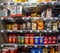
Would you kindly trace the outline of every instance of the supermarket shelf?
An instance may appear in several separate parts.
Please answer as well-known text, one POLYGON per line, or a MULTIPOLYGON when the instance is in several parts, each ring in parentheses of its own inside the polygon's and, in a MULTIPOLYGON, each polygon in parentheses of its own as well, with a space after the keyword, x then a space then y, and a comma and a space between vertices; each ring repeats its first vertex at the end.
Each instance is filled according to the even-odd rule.
POLYGON ((32 5, 35 5, 33 4, 40 5, 60 5, 60 2, 23 2, 15 3, 11 2, 13 3, 1 3, 0 5, 4 6, 11 5, 24 5, 28 7, 36 7, 32 5))
POLYGON ((41 45, 34 45, 28 44, 30 45, 20 44, 1 44, 1 47, 8 46, 15 46, 13 47, 21 46, 19 47, 24 46, 26 47, 31 46, 35 46, 33 47, 42 46, 48 47, 51 46, 58 46, 60 44, 53 44, 41 45))
POLYGON ((8 34, 8 32, 11 33, 29 33, 27 32, 32 33, 38 33, 42 32, 47 33, 47 32, 51 33, 55 32, 59 32, 59 30, 55 31, 56 30, 52 31, 54 30, 34 30, 36 31, 32 30, 1 30, 1 33, 7 32, 8 34))
POLYGON ((47 18, 37 17, 28 17, 16 18, 12 18, 8 17, 10 18, 5 18, 1 17, 1 20, 21 20, 19 19, 26 20, 37 20, 41 19, 45 21, 46 20, 60 20, 60 18, 56 17, 51 17, 47 18))

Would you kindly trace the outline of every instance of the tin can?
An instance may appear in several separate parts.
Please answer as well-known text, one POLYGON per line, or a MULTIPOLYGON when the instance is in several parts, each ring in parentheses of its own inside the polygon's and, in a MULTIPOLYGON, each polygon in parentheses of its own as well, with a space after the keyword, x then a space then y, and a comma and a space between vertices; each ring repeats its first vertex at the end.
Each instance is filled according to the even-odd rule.
POLYGON ((43 53, 48 53, 48 49, 46 48, 41 49, 43 50, 43 53))
POLYGON ((43 53, 42 50, 42 48, 38 48, 38 53, 43 53))
POLYGON ((17 37, 15 36, 13 36, 13 43, 16 43, 17 41, 17 37))
POLYGON ((53 48, 51 48, 50 51, 50 53, 55 53, 55 49, 53 48))
POLYGON ((12 24, 7 24, 7 30, 11 30, 12 28, 12 24))
POLYGON ((20 36, 18 40, 19 44, 24 44, 24 37, 22 37, 20 36))
POLYGON ((37 23, 38 26, 38 30, 43 30, 44 26, 44 21, 42 20, 38 20, 37 23))
POLYGON ((44 36, 44 44, 48 44, 48 36, 44 36))
POLYGON ((23 30, 26 30, 26 23, 21 24, 23 25, 23 30))
POLYGON ((40 36, 38 40, 39 45, 40 44, 44 44, 44 37, 42 36, 40 36))
POLYGON ((52 29, 54 30, 58 30, 58 25, 55 21, 52 25, 52 29))
POLYGON ((16 9, 17 9, 16 13, 17 11, 16 16, 18 17, 22 16, 22 6, 18 5, 16 9))
POLYGON ((34 45, 38 45, 39 43, 38 44, 39 39, 38 41, 39 37, 34 37, 34 45))
POLYGON ((21 24, 20 23, 19 29, 22 30, 23 29, 23 25, 21 24))
POLYGON ((11 36, 9 36, 8 41, 9 43, 13 43, 13 37, 11 36))
POLYGON ((16 6, 15 5, 11 5, 10 8, 11 13, 10 14, 11 17, 15 17, 16 15, 16 6))
POLYGON ((36 30, 37 28, 37 23, 33 22, 32 23, 32 30, 36 30))
POLYGON ((12 26, 12 30, 18 30, 18 24, 15 24, 15 22, 12 26))
POLYGON ((27 22, 27 30, 31 30, 31 23, 29 22, 27 22))
POLYGON ((2 50, 1 48, 1 53, 9 53, 9 49, 3 48, 2 50))
POLYGON ((16 52, 16 48, 11 48, 10 51, 10 53, 17 53, 19 52, 16 52))
POLYGON ((34 37, 32 36, 30 36, 29 40, 30 38, 30 45, 33 45, 34 43, 34 37))
POLYGON ((25 40, 25 43, 26 45, 29 44, 29 40, 30 42, 29 37, 30 36, 26 36, 24 40, 25 40))

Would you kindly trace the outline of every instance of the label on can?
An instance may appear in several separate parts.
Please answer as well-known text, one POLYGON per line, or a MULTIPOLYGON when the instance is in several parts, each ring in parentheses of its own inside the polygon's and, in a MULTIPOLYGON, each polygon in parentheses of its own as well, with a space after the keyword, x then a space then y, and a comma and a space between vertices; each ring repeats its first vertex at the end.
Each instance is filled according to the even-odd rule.
POLYGON ((13 43, 16 43, 16 39, 17 40, 15 35, 14 37, 13 35, 13 43))
POLYGON ((26 30, 26 23, 23 23, 23 30, 26 30))
POLYGON ((32 35, 30 38, 30 44, 34 44, 34 37, 32 35))
POLYGON ((36 0, 39 2, 44 2, 44 0, 36 0))
POLYGON ((18 5, 17 7, 17 11, 16 16, 22 16, 22 6, 18 5))

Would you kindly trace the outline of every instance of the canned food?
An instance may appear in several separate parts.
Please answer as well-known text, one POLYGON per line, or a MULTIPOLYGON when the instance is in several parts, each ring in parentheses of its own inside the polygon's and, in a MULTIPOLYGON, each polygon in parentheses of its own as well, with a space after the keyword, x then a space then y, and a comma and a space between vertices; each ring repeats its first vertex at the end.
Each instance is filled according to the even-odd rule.
POLYGON ((30 30, 31 28, 31 23, 29 22, 27 22, 27 30, 30 30))
POLYGON ((42 35, 40 38, 39 36, 38 43, 40 44, 44 44, 44 37, 42 35))
POLYGON ((26 38, 25 36, 25 44, 29 44, 29 40, 30 42, 29 37, 28 35, 26 38))
POLYGON ((36 0, 39 2, 44 2, 44 0, 36 0))
POLYGON ((12 28, 12 24, 7 24, 7 30, 11 30, 12 28))
POLYGON ((43 30, 44 26, 44 24, 43 20, 39 20, 37 21, 38 29, 39 30, 43 30))
POLYGON ((5 48, 1 50, 1 53, 9 53, 9 49, 8 49, 5 48))
POLYGON ((34 37, 34 44, 36 45, 40 44, 38 43, 39 39, 38 41, 39 37, 34 37))
POLYGON ((13 41, 12 39, 13 43, 16 43, 17 39, 16 40, 16 36, 13 36, 13 41))
POLYGON ((32 30, 36 30, 37 28, 37 23, 33 22, 32 23, 32 30))
POLYGON ((30 44, 32 44, 33 46, 34 42, 34 37, 32 36, 30 36, 30 44))
POLYGON ((48 36, 44 36, 44 44, 48 44, 48 36))
POLYGON ((48 49, 47 48, 43 48, 43 53, 48 53, 48 49))
POLYGON ((55 49, 53 48, 51 48, 50 51, 50 53, 55 53, 55 49))
POLYGON ((11 36, 9 36, 8 41, 9 43, 13 43, 13 37, 11 36))
POLYGON ((23 25, 23 30, 26 30, 26 23, 21 24, 23 25))
POLYGON ((11 48, 10 51, 10 53, 17 53, 16 50, 16 48, 11 48))
POLYGON ((53 25, 52 28, 54 30, 58 30, 58 24, 56 22, 51 25, 53 25))
POLYGON ((19 43, 20 44, 24 44, 24 37, 19 37, 19 41, 18 39, 19 43))

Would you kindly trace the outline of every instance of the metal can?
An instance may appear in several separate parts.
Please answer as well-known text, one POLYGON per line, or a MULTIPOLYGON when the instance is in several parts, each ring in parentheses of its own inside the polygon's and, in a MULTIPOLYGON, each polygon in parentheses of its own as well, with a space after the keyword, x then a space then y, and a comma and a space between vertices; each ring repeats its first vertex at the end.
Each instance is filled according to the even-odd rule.
POLYGON ((50 53, 55 53, 55 49, 53 48, 51 48, 50 51, 50 53))
POLYGON ((1 53, 9 53, 9 49, 3 48, 1 51, 1 53))
POLYGON ((38 39, 38 44, 41 44, 39 45, 44 44, 44 37, 42 36, 41 35, 38 39))
POLYGON ((22 26, 23 26, 23 30, 26 30, 26 23, 23 23, 22 26))
POLYGON ((25 43, 26 45, 29 44, 29 36, 26 36, 24 40, 25 40, 25 43))
POLYGON ((36 22, 32 22, 32 30, 36 30, 37 28, 37 23, 36 22))
POLYGON ((10 53, 18 53, 16 50, 16 48, 10 48, 10 53))
POLYGON ((9 43, 13 43, 13 37, 11 36, 9 36, 8 41, 9 43))
POLYGON ((31 30, 31 23, 29 22, 27 22, 27 30, 31 30))
POLYGON ((19 39, 18 40, 19 44, 24 44, 24 37, 20 37, 22 36, 18 37, 19 39))
POLYGON ((42 50, 42 48, 38 48, 38 53, 43 53, 42 50))
POLYGON ((37 23, 38 26, 38 30, 43 30, 44 26, 44 21, 42 20, 38 20, 37 23))
POLYGON ((48 44, 48 36, 44 36, 44 44, 48 44))
POLYGON ((47 48, 43 48, 43 53, 48 53, 48 49, 47 48))
POLYGON ((38 41, 40 41, 38 39, 40 38, 38 37, 34 37, 34 45, 38 45, 38 41))
POLYGON ((7 30, 11 30, 12 28, 12 24, 7 24, 7 30))
POLYGON ((30 40, 30 45, 33 45, 34 43, 34 37, 32 36, 30 36, 29 40, 30 38, 29 42, 30 40))
POLYGON ((16 43, 17 39, 16 36, 13 36, 13 43, 16 43))
POLYGON ((54 22, 52 25, 52 30, 58 30, 58 26, 57 22, 54 22))

